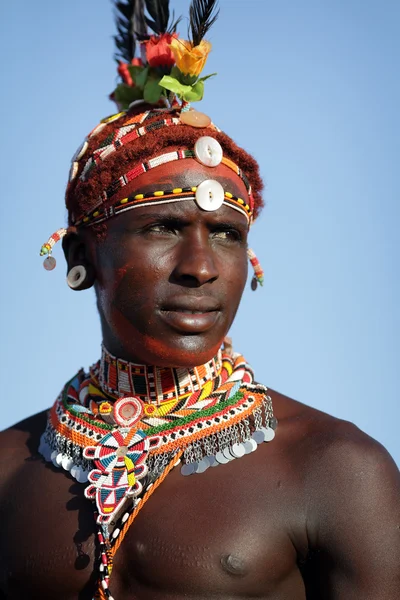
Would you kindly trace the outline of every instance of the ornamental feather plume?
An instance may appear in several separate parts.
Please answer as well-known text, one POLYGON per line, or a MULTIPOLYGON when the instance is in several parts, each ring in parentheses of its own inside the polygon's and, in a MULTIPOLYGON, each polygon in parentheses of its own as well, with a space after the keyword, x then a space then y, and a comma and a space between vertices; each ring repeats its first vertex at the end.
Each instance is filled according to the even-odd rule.
POLYGON ((136 37, 147 36, 147 31, 144 14, 144 0, 127 0, 127 3, 121 1, 115 2, 116 15, 115 19, 118 33, 114 38, 117 50, 115 54, 115 59, 119 62, 130 63, 134 57, 136 48, 136 37))
POLYGON ((148 12, 151 18, 145 17, 145 20, 148 25, 157 36, 166 33, 175 33, 177 26, 181 19, 179 18, 174 22, 174 13, 172 13, 172 20, 170 24, 169 0, 145 0, 147 12, 148 12))
POLYGON ((208 31, 218 18, 219 12, 219 8, 217 11, 217 0, 192 0, 189 11, 191 36, 191 42, 193 47, 198 46, 208 31))

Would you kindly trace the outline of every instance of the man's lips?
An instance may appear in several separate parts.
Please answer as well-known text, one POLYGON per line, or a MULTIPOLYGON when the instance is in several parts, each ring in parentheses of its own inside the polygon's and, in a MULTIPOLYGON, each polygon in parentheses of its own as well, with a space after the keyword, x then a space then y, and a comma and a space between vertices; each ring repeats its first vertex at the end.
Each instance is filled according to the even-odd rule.
POLYGON ((174 329, 180 332, 190 334, 197 334, 206 332, 214 326, 220 315, 220 307, 216 302, 209 299, 187 299, 183 302, 176 301, 167 304, 160 309, 160 317, 174 329))
POLYGON ((186 297, 188 298, 175 299, 160 306, 162 311, 171 311, 187 313, 206 313, 220 310, 221 306, 218 302, 210 298, 202 297, 198 298, 186 297))

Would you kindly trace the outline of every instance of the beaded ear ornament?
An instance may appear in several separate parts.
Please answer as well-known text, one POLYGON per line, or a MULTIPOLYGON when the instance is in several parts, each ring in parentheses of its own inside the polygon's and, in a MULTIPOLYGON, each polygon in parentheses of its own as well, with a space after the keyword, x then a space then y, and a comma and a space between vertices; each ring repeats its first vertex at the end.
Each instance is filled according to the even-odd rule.
MULTIPOLYGON (((193 109, 191 103, 202 99, 204 92, 204 82, 213 75, 201 76, 212 45, 203 38, 217 18, 216 0, 192 0, 189 11, 191 36, 189 40, 179 39, 176 28, 180 20, 170 22, 168 0, 137 2, 129 0, 125 3, 120 2, 115 5, 119 12, 117 20, 118 33, 116 37, 118 69, 121 81, 110 96, 116 103, 120 112, 102 120, 87 137, 73 155, 68 186, 85 183, 102 163, 121 148, 163 128, 183 125, 195 128, 209 128, 211 135, 200 136, 193 146, 158 154, 132 167, 104 189, 88 211, 79 215, 70 215, 70 224, 78 228, 95 224, 138 206, 188 200, 194 200, 202 210, 215 211, 224 204, 244 214, 250 226, 253 222, 254 202, 251 186, 245 174, 240 167, 224 155, 221 145, 211 133, 220 131, 205 114, 193 109), (143 194, 139 190, 133 195, 113 203, 113 196, 123 187, 148 170, 173 161, 191 158, 208 167, 216 167, 222 163, 234 171, 244 181, 249 199, 237 197, 215 180, 209 179, 187 189, 156 190, 151 194, 143 194), (93 141, 106 126, 124 117, 121 127, 116 126, 110 135, 93 149, 93 141), (130 111, 141 103, 151 104, 155 108, 129 117, 130 111), (135 56, 135 37, 140 43, 140 57, 135 56), (150 17, 145 16, 144 5, 150 17), (154 34, 148 35, 148 26, 154 34)), ((40 256, 46 256, 44 266, 46 270, 55 269, 56 261, 52 254, 53 245, 68 233, 62 228, 54 233, 41 248, 40 256)), ((251 286, 253 290, 263 283, 263 271, 253 251, 249 249, 249 258, 255 273, 251 286)))

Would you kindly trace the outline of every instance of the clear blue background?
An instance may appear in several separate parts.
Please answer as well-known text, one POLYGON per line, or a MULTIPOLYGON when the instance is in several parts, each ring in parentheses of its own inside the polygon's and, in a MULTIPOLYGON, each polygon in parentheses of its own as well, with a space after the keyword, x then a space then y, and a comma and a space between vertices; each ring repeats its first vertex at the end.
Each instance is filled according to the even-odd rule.
MULTIPOLYGON (((385 445, 400 464, 399 419, 399 221, 399 45, 400 3, 395 0, 278 1, 258 0, 220 0, 221 15, 210 35, 214 47, 205 71, 220 73, 207 83, 202 110, 259 160, 266 185, 266 210, 253 230, 251 243, 265 268, 266 287, 254 293, 247 289, 232 332, 236 348, 241 350, 255 369, 258 378, 272 388, 325 411, 353 422, 385 445)), ((100 356, 100 332, 93 291, 74 293, 65 284, 65 266, 60 247, 55 252, 59 267, 51 273, 45 272, 38 254, 42 242, 66 221, 63 197, 71 156, 84 137, 101 118, 116 111, 108 98, 116 80, 112 35, 114 31, 111 3, 107 0, 70 0, 66 2, 20 0, 1 4, 0 35, 2 69, 0 166, 1 170, 1 369, 2 395, 0 425, 4 427, 51 404, 66 380, 81 366, 87 366, 100 356)), ((187 15, 188 1, 175 0, 175 12, 187 15)), ((185 37, 187 26, 183 22, 179 30, 185 37)))

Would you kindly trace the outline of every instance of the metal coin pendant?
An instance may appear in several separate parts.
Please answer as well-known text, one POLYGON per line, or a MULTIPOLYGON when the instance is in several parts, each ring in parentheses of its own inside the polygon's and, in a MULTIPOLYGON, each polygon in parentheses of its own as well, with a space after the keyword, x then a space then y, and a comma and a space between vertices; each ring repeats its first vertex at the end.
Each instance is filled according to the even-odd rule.
POLYGON ((234 460, 235 457, 232 455, 229 447, 225 447, 223 451, 223 454, 229 461, 234 460))
POLYGON ((254 452, 257 448, 257 443, 252 439, 248 439, 244 444, 245 450, 247 455, 248 454, 254 452))
POLYGON ((264 442, 265 438, 264 432, 261 430, 256 430, 253 434, 253 440, 258 444, 260 444, 264 442))
POLYGON ((222 186, 218 181, 212 180, 205 180, 196 188, 196 202, 200 208, 206 211, 214 211, 220 208, 223 203, 224 199, 224 190, 222 186))
POLYGON ((187 463, 189 464, 184 464, 181 468, 181 473, 183 476, 187 476, 191 475, 195 472, 197 465, 197 463, 187 463))
POLYGON ((45 269, 45 270, 49 271, 54 269, 56 265, 56 260, 53 256, 49 256, 44 260, 43 265, 45 269))
POLYGON ((218 451, 216 455, 216 460, 217 460, 219 464, 225 464, 229 462, 229 459, 225 457, 225 456, 222 451, 218 451))
POLYGON ((200 474, 207 470, 210 466, 210 464, 206 456, 202 460, 201 459, 197 465, 196 472, 196 473, 200 474))
POLYGON ((195 155, 198 161, 204 165, 210 167, 214 167, 218 166, 221 162, 223 157, 223 151, 221 146, 218 141, 214 138, 209 136, 203 136, 198 139, 195 144, 194 149, 195 155))
POLYGON ((275 432, 272 428, 268 427, 267 428, 263 428, 262 430, 264 434, 264 440, 265 442, 269 442, 273 440, 275 436, 275 432))
POLYGON ((234 443, 230 450, 230 451, 235 457, 236 458, 240 458, 244 456, 245 454, 245 448, 243 444, 239 443, 234 443))

